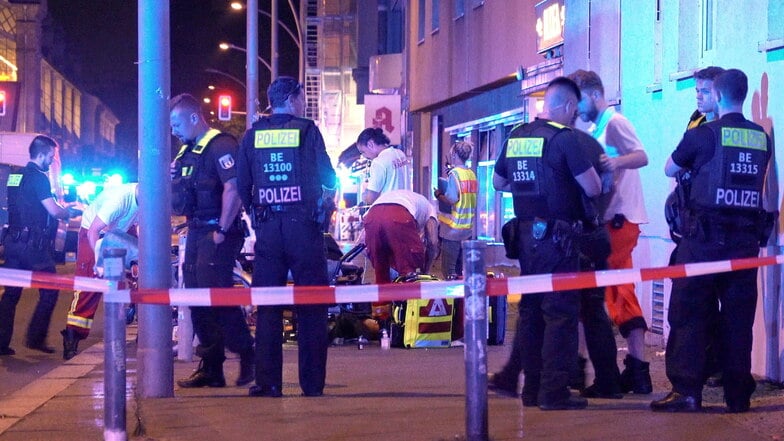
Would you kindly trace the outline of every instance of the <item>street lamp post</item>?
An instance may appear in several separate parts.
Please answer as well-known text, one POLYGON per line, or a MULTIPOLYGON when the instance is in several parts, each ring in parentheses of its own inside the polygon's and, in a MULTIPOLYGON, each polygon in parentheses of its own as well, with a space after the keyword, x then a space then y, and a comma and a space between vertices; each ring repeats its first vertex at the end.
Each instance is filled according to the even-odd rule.
POLYGON ((204 72, 211 73, 225 77, 233 81, 242 87, 242 88, 247 90, 246 87, 246 83, 234 76, 225 72, 215 69, 211 68, 207 68, 204 72))
POLYGON ((271 81, 274 81, 278 76, 279 55, 278 50, 278 26, 276 25, 278 21, 278 11, 277 0, 271 0, 271 24, 270 28, 271 32, 271 66, 272 64, 271 73, 271 81))
MULTIPOLYGON (((272 81, 278 76, 278 32, 276 24, 285 30, 298 47, 299 55, 299 81, 304 84, 305 70, 305 59, 303 29, 300 16, 297 13, 292 0, 288 0, 288 4, 290 9, 297 29, 296 33, 288 26, 278 18, 277 0, 272 0, 271 5, 271 13, 259 9, 251 5, 251 1, 256 5, 258 0, 249 0, 247 6, 247 10, 257 10, 259 14, 267 16, 271 19, 271 65, 270 70, 272 74, 272 81)), ((253 27, 248 20, 247 35, 249 48, 252 40, 258 41, 258 22, 253 27)), ((236 1, 231 3, 231 8, 237 10, 243 9, 242 3, 236 1)))
MULTIPOLYGON (((227 50, 231 49, 240 51, 247 54, 252 53, 252 52, 243 47, 237 46, 231 43, 223 42, 219 44, 219 48, 223 50, 227 50)), ((269 62, 262 57, 257 55, 257 61, 261 62, 268 70, 272 71, 272 67, 269 62)))
MULTIPOLYGON (((250 129, 255 120, 258 100, 259 81, 258 66, 258 61, 262 58, 253 55, 258 55, 258 38, 247 38, 246 65, 246 81, 247 85, 246 90, 246 129, 250 129)), ((258 28, 258 16, 253 14, 246 14, 246 26, 248 29, 253 28, 258 28)), ((249 7, 257 8, 258 0, 248 0, 249 7)))
MULTIPOLYGON (((301 31, 300 20, 294 12, 291 12, 294 16, 297 32, 291 29, 285 22, 278 20, 278 25, 289 35, 300 50, 302 49, 301 37, 299 35, 301 31)), ((240 10, 244 9, 244 6, 238 2, 234 2, 230 5, 233 9, 240 10)), ((272 17, 271 13, 260 9, 258 9, 258 13, 271 19, 272 17)), ((289 0, 289 5, 292 11, 295 11, 291 0, 289 0)), ((247 9, 252 10, 249 4, 247 9)))

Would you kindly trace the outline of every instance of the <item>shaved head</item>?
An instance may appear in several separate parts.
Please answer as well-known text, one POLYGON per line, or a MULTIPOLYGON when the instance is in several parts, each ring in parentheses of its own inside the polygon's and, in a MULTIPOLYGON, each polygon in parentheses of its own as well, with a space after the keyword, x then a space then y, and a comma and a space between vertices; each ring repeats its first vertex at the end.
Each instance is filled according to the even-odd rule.
POLYGON ((565 77, 557 77, 549 83, 545 92, 543 116, 558 123, 566 125, 571 125, 576 114, 577 103, 580 101, 581 95, 580 90, 573 81, 565 77))

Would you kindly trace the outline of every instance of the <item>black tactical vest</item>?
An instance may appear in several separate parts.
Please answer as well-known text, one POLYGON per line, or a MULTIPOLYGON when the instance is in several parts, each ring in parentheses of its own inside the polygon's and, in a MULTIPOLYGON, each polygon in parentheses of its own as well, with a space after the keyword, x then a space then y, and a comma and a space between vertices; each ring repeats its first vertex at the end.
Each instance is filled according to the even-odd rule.
POLYGON ((507 142, 506 153, 507 178, 511 184, 511 192, 514 198, 515 212, 519 212, 517 205, 529 207, 524 212, 547 212, 547 194, 548 170, 544 163, 547 144, 556 134, 563 130, 569 130, 569 128, 551 121, 536 121, 519 127, 513 130, 507 142))
POLYGON ((693 179, 691 199, 696 208, 709 209, 717 209, 721 211, 759 211, 763 206, 762 195, 769 154, 766 134, 760 127, 752 123, 742 124, 743 127, 733 127, 723 126, 718 121, 704 125, 713 131, 716 140, 716 144, 713 157, 699 169, 693 179))
POLYGON ((220 216, 223 188, 217 175, 207 173, 204 152, 209 146, 211 141, 218 136, 222 135, 220 131, 211 128, 196 145, 187 144, 182 146, 175 159, 175 174, 172 178, 172 209, 175 214, 198 218, 208 219, 220 216))
POLYGON ((317 176, 316 165, 312 158, 308 161, 303 150, 306 132, 312 121, 293 116, 282 123, 274 123, 268 118, 263 118, 253 125, 253 148, 252 173, 254 186, 253 203, 260 206, 300 204, 314 202, 318 197, 315 191, 317 176))

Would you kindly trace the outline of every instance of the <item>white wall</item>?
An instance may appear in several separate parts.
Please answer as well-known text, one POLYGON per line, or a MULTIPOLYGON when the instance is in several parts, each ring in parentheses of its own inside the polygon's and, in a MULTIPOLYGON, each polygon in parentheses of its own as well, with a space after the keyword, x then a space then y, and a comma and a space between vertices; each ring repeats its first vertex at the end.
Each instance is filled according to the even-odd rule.
MULTIPOLYGON (((663 202, 674 182, 663 175, 664 164, 682 136, 689 116, 695 108, 695 96, 692 79, 674 80, 685 71, 705 67, 711 64, 744 70, 749 79, 749 95, 744 107, 745 116, 762 125, 771 134, 777 123, 784 122, 784 49, 766 52, 757 49, 769 39, 768 0, 714 0, 716 19, 714 49, 705 53, 682 55, 690 50, 700 50, 701 45, 692 38, 682 42, 681 34, 701 35, 699 1, 661 0, 661 77, 656 79, 655 15, 654 2, 622 2, 620 10, 621 24, 621 111, 633 122, 649 156, 649 165, 641 171, 650 223, 643 228, 643 238, 634 257, 637 267, 666 266, 670 247, 666 223, 663 216, 663 202), (656 82, 660 81, 661 91, 650 92, 656 82), (683 60, 692 60, 692 66, 683 60)), ((768 275, 766 270, 761 276, 761 295, 758 303, 753 360, 753 373, 781 381, 784 376, 784 369, 775 365, 777 359, 784 363, 781 299, 781 279, 779 273, 768 275)), ((780 151, 775 157, 777 163, 784 159, 780 151)), ((783 17, 770 19, 779 26, 783 17)), ((592 3, 613 2, 616 0, 593 0, 592 3)), ((777 178, 778 188, 782 186, 780 173, 777 178)))

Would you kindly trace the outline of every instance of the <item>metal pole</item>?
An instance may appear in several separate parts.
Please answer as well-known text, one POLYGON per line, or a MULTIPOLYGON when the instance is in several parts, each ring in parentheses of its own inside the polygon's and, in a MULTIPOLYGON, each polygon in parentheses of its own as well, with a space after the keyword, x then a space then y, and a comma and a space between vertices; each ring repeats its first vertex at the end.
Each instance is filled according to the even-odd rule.
POLYGON ((256 119, 259 85, 259 79, 258 56, 259 52, 258 41, 258 14, 253 11, 258 11, 258 0, 247 0, 246 15, 247 28, 246 31, 247 36, 246 65, 246 129, 249 129, 256 119))
MULTIPOLYGON (((299 80, 301 84, 305 84, 306 69, 305 66, 305 59, 306 41, 305 34, 307 22, 307 8, 305 0, 299 0, 299 9, 298 20, 296 20, 298 37, 298 42, 299 56, 298 60, 299 68, 299 80)), ((292 0, 289 0, 289 4, 292 10, 292 14, 297 15, 293 6, 292 0)))
POLYGON ((486 245, 483 241, 462 241, 465 267, 464 292, 464 328, 466 391, 466 441, 488 441, 487 359, 487 310, 485 253, 486 245))
MULTIPOLYGON (((113 302, 105 302, 104 307, 104 397, 104 440, 111 441, 127 441, 126 422, 126 365, 124 304, 113 302)), ((112 248, 103 251, 104 277, 109 280, 111 291, 117 291, 119 282, 124 274, 124 259, 127 253, 126 249, 112 248)))
MULTIPOLYGON (((184 305, 179 305, 178 309, 177 348, 178 346, 177 356, 178 360, 182 361, 191 362, 193 358, 193 329, 190 306, 184 305)), ((184 288, 183 273, 182 269, 185 257, 186 235, 182 233, 178 235, 178 265, 176 269, 177 273, 177 284, 173 288, 184 288)))
MULTIPOLYGON (((170 51, 169 0, 140 0, 138 4, 138 34, 139 106, 139 170, 140 200, 139 221, 141 234, 139 239, 140 287, 167 289, 170 283, 170 267, 171 225, 170 212, 171 198, 170 183, 171 141, 169 124, 170 74, 170 51)), ((172 317, 172 308, 167 305, 143 305, 139 306, 139 328, 137 354, 137 382, 139 395, 145 398, 173 396, 172 317)))
POLYGON ((271 0, 271 27, 270 25, 271 32, 271 78, 270 82, 274 81, 278 76, 279 71, 278 36, 278 7, 277 0, 271 0))

